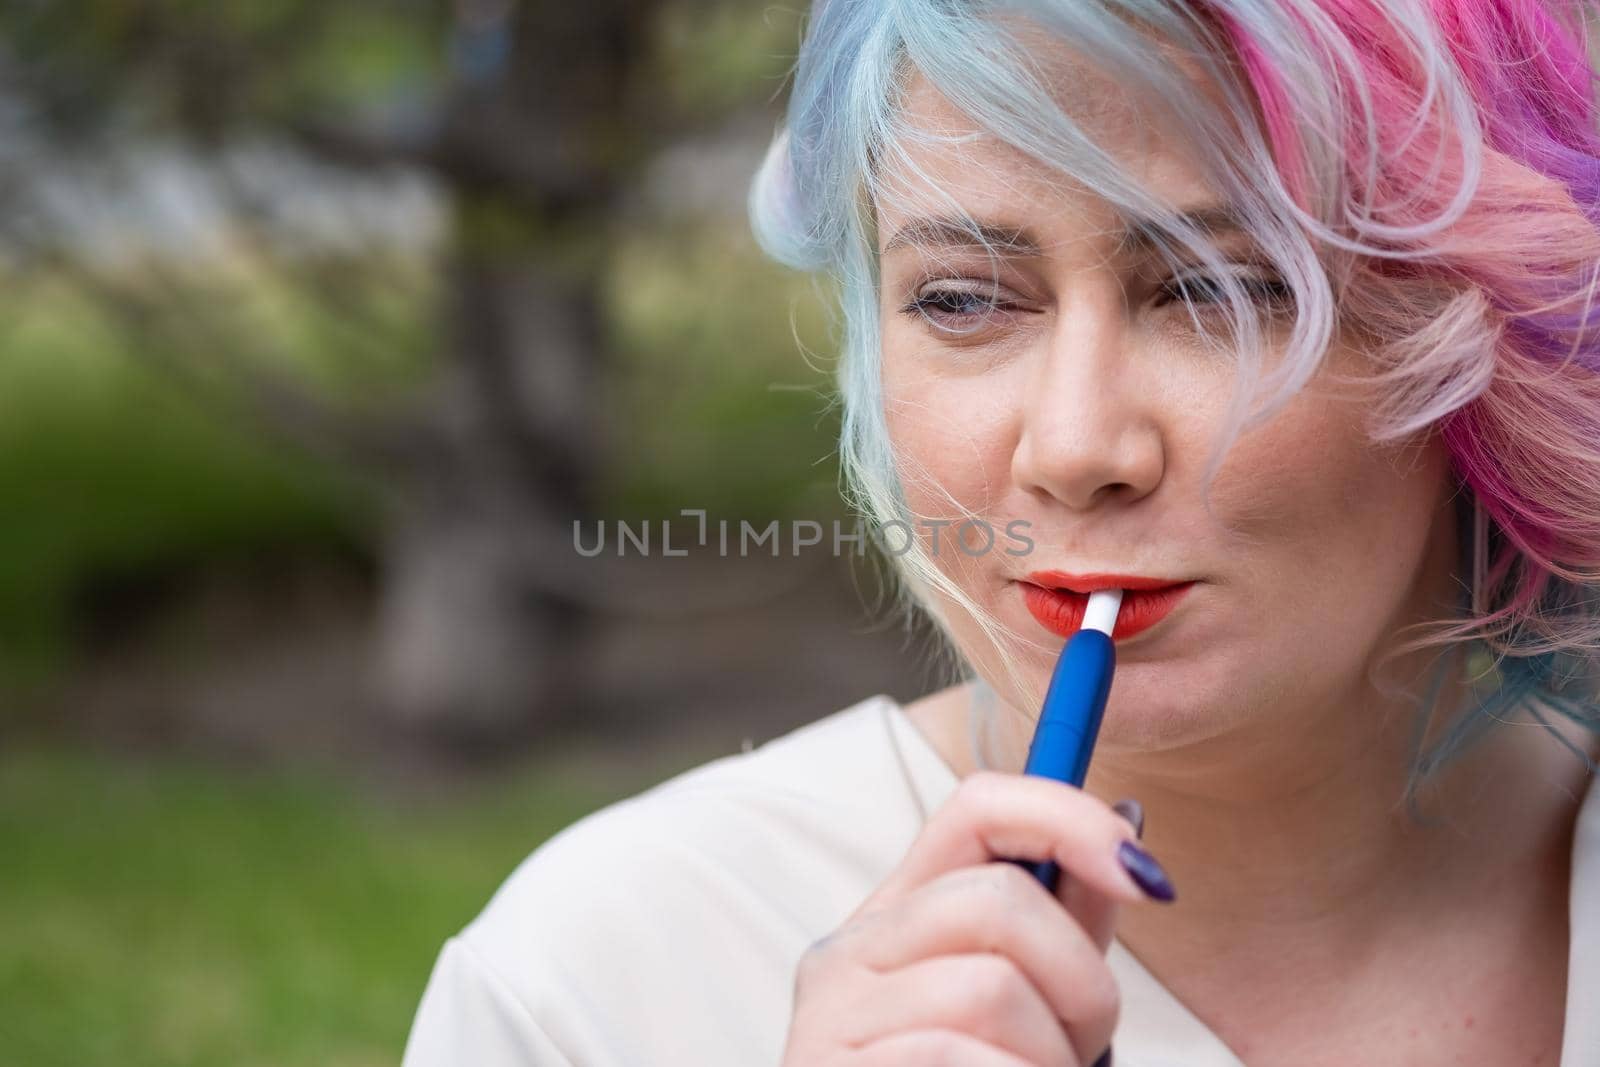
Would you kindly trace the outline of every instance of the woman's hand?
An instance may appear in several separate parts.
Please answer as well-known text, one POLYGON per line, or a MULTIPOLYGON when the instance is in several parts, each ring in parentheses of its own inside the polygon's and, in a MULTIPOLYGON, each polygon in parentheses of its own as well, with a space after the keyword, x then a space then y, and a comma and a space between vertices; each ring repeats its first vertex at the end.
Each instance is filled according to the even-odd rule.
POLYGON ((894 871, 833 934, 811 946, 800 961, 783 1067, 928 1067, 933 1064, 984 1067, 1085 1067, 1106 1053, 1118 1015, 1120 994, 1105 958, 1121 902, 1172 898, 1166 878, 1142 850, 1129 857, 1123 846, 1138 834, 1136 807, 1126 816, 1078 788, 1036 777, 982 771, 964 779, 948 802, 935 813, 894 871), (1000 859, 1055 860, 1063 870, 1059 897, 1054 897, 1023 867, 1000 859), (1151 890, 1142 889, 1123 863, 1131 864, 1151 890))

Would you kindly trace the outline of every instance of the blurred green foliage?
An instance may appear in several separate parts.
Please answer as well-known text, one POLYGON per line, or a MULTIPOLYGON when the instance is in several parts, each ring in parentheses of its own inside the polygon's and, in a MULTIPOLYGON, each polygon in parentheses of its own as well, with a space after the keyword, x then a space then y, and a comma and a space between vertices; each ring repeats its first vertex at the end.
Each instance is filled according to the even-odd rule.
POLYGON ((842 512, 837 491, 838 412, 829 402, 833 348, 825 306, 811 280, 762 258, 745 229, 722 225, 667 224, 622 244, 615 259, 609 286, 619 349, 610 382, 608 435, 614 445, 602 499, 621 517, 675 517, 681 508, 705 507, 711 519, 826 518, 842 512))
MULTIPOLYGON (((196 392, 162 369, 174 349, 241 344, 246 337, 311 394, 352 414, 402 402, 427 379, 433 343, 432 293, 414 277, 362 289, 371 294, 357 321, 382 335, 355 345, 327 307, 263 276, 239 290, 211 289, 172 303, 164 319, 136 334, 81 290, 42 282, 12 289, 0 308, 0 609, 0 667, 13 683, 47 675, 71 654, 74 600, 87 585, 106 576, 200 566, 268 552, 334 548, 368 553, 381 514, 363 481, 348 467, 272 435, 270 424, 229 405, 225 379, 196 392)), ((603 515, 629 518, 677 515, 680 508, 704 507, 714 519, 825 518, 837 512, 836 413, 828 403, 830 344, 826 313, 811 280, 764 260, 743 230, 727 224, 663 221, 611 250, 606 298, 616 346, 604 377, 607 455, 595 500, 603 515)), ((203 360, 190 368, 204 380, 210 374, 203 360)))
POLYGON ((89 755, 34 752, 0 754, 0 1062, 28 1067, 373 1067, 396 1064, 423 986, 442 943, 473 917, 516 863, 550 834, 588 811, 693 762, 662 757, 626 776, 567 760, 442 802, 380 800, 314 776, 235 771, 174 761, 143 765, 89 755))
POLYGON ((71 639, 73 598, 93 579, 134 571, 202 565, 208 560, 304 545, 360 544, 370 523, 370 501, 346 472, 275 440, 208 393, 203 397, 188 391, 137 346, 159 342, 123 329, 81 292, 42 283, 9 291, 0 325, 0 506, 0 662, 13 684, 59 666, 71 639))
POLYGON ((781 86, 798 47, 806 5, 748 4, 736 1, 718 4, 665 5, 660 22, 660 59, 657 80, 671 96, 675 109, 684 114, 713 115, 747 105, 753 100, 773 98, 781 86))
POLYGON ((144 122, 216 134, 242 114, 263 126, 287 117, 387 106, 405 95, 418 93, 444 77, 449 53, 440 46, 449 25, 450 5, 428 0, 88 0, 67 4, 45 0, 16 0, 0 7, 0 25, 13 56, 21 59, 31 98, 65 126, 95 126, 129 108, 144 122))
MULTIPOLYGON (((228 384, 195 392, 168 373, 175 358, 207 385, 206 352, 217 352, 219 367, 266 347, 270 367, 344 410, 378 412, 423 384, 442 339, 435 315, 443 263, 336 263, 301 277, 246 248, 242 260, 193 289, 173 288, 153 322, 136 331, 71 279, 0 274, 0 713, 15 682, 46 681, 71 660, 78 596, 104 577, 206 567, 238 558, 332 546, 368 555, 383 518, 359 478, 324 454, 292 446, 243 407, 226 404, 228 384), (371 284, 373 274, 400 272, 395 284, 371 284)), ((837 514, 836 413, 827 405, 828 370, 808 363, 805 352, 830 353, 827 324, 811 281, 766 261, 752 245, 738 204, 722 219, 652 217, 625 235, 597 235, 583 247, 606 258, 613 345, 603 377, 606 458, 592 498, 607 517, 673 516, 691 506, 734 521, 837 514)), ((448 73, 450 7, 417 0, 397 4, 156 0, 134 4, 96 1, 87 5, 26 4, 0 18, 0 28, 23 45, 41 104, 92 120, 113 114, 112 98, 158 127, 206 129, 206 115, 161 114, 162 102, 270 124, 293 115, 411 114, 448 73)), ((800 11, 729 3, 662 6, 659 53, 650 69, 664 116, 714 118, 779 93, 799 30, 800 11)), ((166 272, 214 266, 178 262, 158 265, 166 272)), ((154 272, 147 282, 156 297, 164 279, 154 272)))

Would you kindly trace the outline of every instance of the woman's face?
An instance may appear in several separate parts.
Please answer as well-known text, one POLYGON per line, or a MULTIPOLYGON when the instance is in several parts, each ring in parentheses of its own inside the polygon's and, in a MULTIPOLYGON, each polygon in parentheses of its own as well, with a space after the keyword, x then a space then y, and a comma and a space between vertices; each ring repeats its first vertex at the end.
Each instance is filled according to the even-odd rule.
MULTIPOLYGON (((888 425, 908 500, 919 519, 980 517, 1001 535, 992 550, 974 556, 955 549, 946 527, 934 560, 974 600, 1014 633, 1035 694, 1042 693, 1061 642, 1026 606, 1027 575, 1040 571, 1126 574, 1195 584, 1159 624, 1118 643, 1118 672, 1101 734, 1101 749, 1171 747, 1245 731, 1342 729, 1340 711, 1368 708, 1365 667, 1397 625, 1438 616, 1453 599, 1454 531, 1448 458, 1436 436, 1384 449, 1368 443, 1361 388, 1323 373, 1268 423, 1238 438, 1213 481, 1209 514, 1201 495, 1203 470, 1233 395, 1236 369, 1226 348, 1203 345, 1157 257, 1118 247, 1118 220, 1105 205, 988 136, 960 145, 907 145, 914 168, 888 174, 897 195, 879 207, 883 381, 888 425), (936 188, 980 222, 1026 235, 1039 249, 991 254, 913 222, 950 212, 936 188), (1024 556, 1002 531, 1019 519, 1034 545, 1024 556)), ((1182 209, 1216 206, 1216 197, 1173 139, 1121 110, 1110 90, 1100 100, 1089 129, 1167 205, 1182 209)), ((971 616, 946 604, 948 623, 962 649, 1009 703, 1032 714, 1032 696, 1006 689, 999 660, 971 616)), ((920 128, 960 134, 979 130, 918 77, 906 97, 907 118, 920 128)), ((1251 241, 1243 232, 1222 239, 1225 257, 1243 277, 1272 280, 1270 263, 1251 261, 1251 241)), ((1364 365, 1361 351, 1343 342, 1327 365, 1347 380, 1364 365)), ((1281 345, 1290 311, 1262 317, 1281 345)), ((1223 309, 1196 308, 1221 330, 1223 309)))

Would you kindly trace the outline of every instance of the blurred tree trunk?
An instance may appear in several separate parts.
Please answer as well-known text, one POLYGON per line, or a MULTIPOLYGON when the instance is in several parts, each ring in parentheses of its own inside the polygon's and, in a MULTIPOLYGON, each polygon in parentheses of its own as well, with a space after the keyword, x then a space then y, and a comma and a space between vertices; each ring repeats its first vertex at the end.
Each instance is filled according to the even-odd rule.
POLYGON ((551 1, 514 7, 508 4, 463 5, 456 45, 460 81, 447 106, 432 154, 455 199, 455 245, 450 266, 449 357, 429 429, 435 441, 385 545, 385 574, 380 616, 380 693, 384 704, 410 723, 464 742, 496 743, 580 711, 589 615, 556 577, 571 571, 570 524, 592 507, 587 491, 601 462, 596 388, 605 348, 599 290, 611 211, 647 144, 636 119, 634 93, 657 3, 647 0, 551 1))

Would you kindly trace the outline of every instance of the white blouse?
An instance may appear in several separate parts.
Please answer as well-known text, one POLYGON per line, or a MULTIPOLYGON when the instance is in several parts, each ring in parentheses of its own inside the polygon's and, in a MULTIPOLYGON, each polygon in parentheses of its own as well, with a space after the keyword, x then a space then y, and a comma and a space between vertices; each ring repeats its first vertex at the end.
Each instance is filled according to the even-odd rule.
MULTIPOLYGON (((809 945, 841 924, 902 858, 925 819, 956 787, 957 777, 894 701, 880 694, 746 752, 714 760, 576 822, 536 850, 511 876, 477 919, 446 944, 429 981, 406 1050, 403 1067, 755 1067, 778 1064, 788 1027, 796 962, 809 945)), ((1123 996, 1114 1041, 1117 1067, 1242 1067, 1240 1059, 1116 940, 1107 957, 1123 996)), ((1565 1033, 1559 1067, 1600 1067, 1600 790, 1590 785, 1573 841, 1570 959, 1565 1033)))

